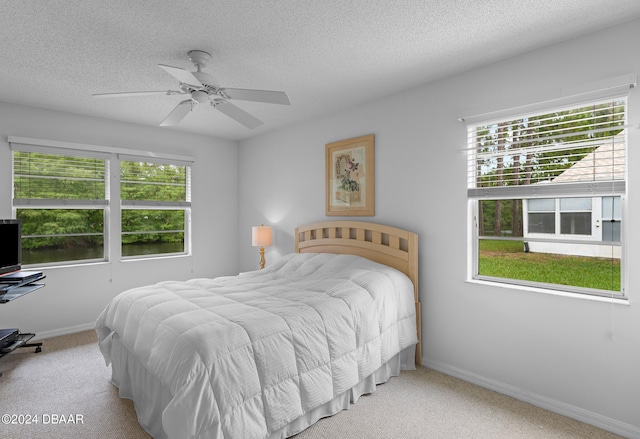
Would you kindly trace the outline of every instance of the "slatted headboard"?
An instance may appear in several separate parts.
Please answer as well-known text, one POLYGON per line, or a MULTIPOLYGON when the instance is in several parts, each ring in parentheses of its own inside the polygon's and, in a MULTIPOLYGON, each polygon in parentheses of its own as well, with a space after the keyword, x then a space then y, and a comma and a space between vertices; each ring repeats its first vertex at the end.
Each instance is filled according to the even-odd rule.
POLYGON ((299 227, 295 229, 295 251, 301 253, 325 253, 358 255, 382 264, 393 267, 407 275, 413 283, 416 312, 416 319, 418 342, 416 349, 416 364, 421 365, 422 354, 421 339, 421 322, 420 305, 418 291, 418 238, 417 234, 390 226, 366 222, 350 221, 327 221, 299 227))

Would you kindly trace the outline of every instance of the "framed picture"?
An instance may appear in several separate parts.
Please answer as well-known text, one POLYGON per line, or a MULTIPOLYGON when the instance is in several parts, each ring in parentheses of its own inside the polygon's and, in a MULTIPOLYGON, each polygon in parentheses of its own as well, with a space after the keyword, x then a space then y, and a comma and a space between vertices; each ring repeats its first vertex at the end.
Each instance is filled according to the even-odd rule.
POLYGON ((326 144, 326 216, 374 216, 374 134, 364 136, 326 144))

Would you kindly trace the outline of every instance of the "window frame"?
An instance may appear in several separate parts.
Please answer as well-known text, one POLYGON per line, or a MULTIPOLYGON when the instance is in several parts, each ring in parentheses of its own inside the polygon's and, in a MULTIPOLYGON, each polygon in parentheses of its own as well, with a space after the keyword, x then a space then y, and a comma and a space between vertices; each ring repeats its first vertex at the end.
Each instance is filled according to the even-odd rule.
POLYGON ((120 259, 124 261, 143 259, 149 259, 176 256, 191 255, 191 190, 192 162, 170 159, 152 158, 130 155, 119 154, 118 159, 118 178, 120 185, 120 207, 119 211, 120 237, 119 241, 120 253, 120 259), (183 251, 179 252, 131 255, 125 256, 122 253, 122 235, 127 234, 133 234, 137 232, 124 232, 122 229, 122 212, 127 210, 182 210, 184 214, 184 240, 183 251), (122 194, 121 165, 123 161, 151 163, 159 165, 185 166, 185 201, 151 200, 122 200, 122 194))
MULTIPOLYGON (((511 186, 486 188, 478 186, 468 180, 468 226, 470 241, 468 247, 468 281, 478 281, 498 285, 509 285, 534 289, 535 291, 550 292, 577 293, 578 297, 604 296, 613 299, 627 299, 625 291, 625 232, 626 191, 627 169, 626 158, 628 147, 628 139, 625 135, 624 142, 625 163, 624 168, 625 175, 623 180, 610 182, 610 193, 600 188, 596 196, 590 183, 556 184, 544 185, 533 189, 528 196, 521 186, 511 186), (596 198, 601 199, 608 196, 620 197, 621 218, 615 220, 620 223, 620 291, 613 291, 522 280, 511 278, 496 277, 479 274, 480 256, 480 243, 481 239, 516 240, 513 238, 500 236, 496 237, 488 235, 481 237, 479 233, 480 204, 481 200, 521 200, 523 237, 518 239, 523 240, 527 252, 528 213, 525 209, 524 199, 551 198, 555 200, 553 236, 561 237, 565 242, 578 241, 592 241, 596 244, 608 245, 602 241, 602 224, 598 233, 594 233, 595 229, 593 218, 596 208, 601 215, 602 206, 600 202, 593 202, 596 198), (592 220, 591 235, 562 234, 561 223, 560 198, 592 198, 591 215, 592 220)), ((605 99, 599 99, 572 103, 564 106, 538 107, 535 113, 502 112, 499 120, 514 120, 552 112, 579 108, 600 102, 605 99)), ((479 163, 475 157, 476 146, 470 140, 475 137, 475 127, 483 127, 495 123, 499 119, 477 119, 469 122, 464 118, 459 119, 467 124, 469 143, 466 151, 469 156, 467 164, 468 169, 478 169, 479 163)), ((608 96, 608 100, 620 99, 624 101, 625 116, 623 129, 628 128, 626 118, 629 112, 627 95, 623 94, 608 96)), ((549 237, 548 233, 537 233, 540 238, 549 237)))
MULTIPOLYGON (((532 212, 529 208, 529 203, 523 203, 523 227, 525 238, 530 237, 534 237, 543 238, 551 236, 568 240, 573 239, 583 241, 589 240, 600 241, 595 218, 601 218, 595 213, 600 209, 602 196, 575 196, 570 197, 559 197, 553 198, 554 204, 554 210, 536 211, 532 212), (589 213, 591 218, 590 234, 570 233, 563 233, 562 228, 563 222, 562 213, 589 213), (553 214, 554 218, 554 232, 533 232, 529 230, 530 221, 528 215, 542 213, 553 214), (589 199, 591 204, 591 209, 562 210, 562 199, 579 198, 589 199)), ((527 200, 537 200, 534 197, 527 200)))
MULTIPOLYGON (((110 196, 110 181, 111 159, 108 154, 92 151, 80 151, 76 149, 52 148, 45 146, 11 143, 12 152, 11 156, 12 164, 11 173, 12 191, 11 195, 12 205, 12 217, 17 218, 18 210, 103 210, 103 228, 102 232, 103 242, 103 258, 70 259, 31 264, 22 264, 27 268, 31 267, 35 268, 108 262, 110 258, 110 220, 109 216, 110 196), (34 153, 65 157, 92 158, 104 160, 104 184, 105 190, 103 199, 85 199, 63 198, 56 199, 40 198, 15 198, 15 152, 34 153)), ((73 234, 52 234, 46 236, 55 237, 73 236, 73 234)), ((25 230, 23 225, 23 237, 25 230)), ((90 234, 81 234, 85 236, 90 234)))
MULTIPOLYGON (((104 257, 95 259, 53 261, 45 263, 22 265, 26 268, 50 268, 64 266, 88 265, 98 263, 109 263, 116 259, 122 261, 127 260, 182 257, 191 255, 191 198, 192 170, 195 160, 188 156, 106 146, 83 144, 61 141, 13 136, 9 136, 8 141, 12 154, 11 180, 12 186, 11 199, 12 217, 16 217, 17 209, 26 208, 64 209, 68 207, 83 209, 100 207, 104 213, 104 231, 103 235, 104 257), (184 252, 164 253, 127 257, 123 258, 121 252, 122 241, 120 203, 113 201, 113 194, 119 198, 120 190, 120 160, 124 158, 147 162, 152 161, 183 165, 187 167, 188 202, 183 202, 181 207, 189 211, 185 213, 184 232, 184 252), (105 171, 105 200, 92 200, 88 203, 83 200, 68 199, 64 201, 56 200, 18 200, 14 198, 14 177, 13 154, 14 150, 36 152, 46 154, 71 155, 81 157, 103 157, 107 163, 105 171)), ((132 208, 148 209, 144 202, 140 202, 132 208)), ((170 203, 164 203, 163 209, 175 207, 170 203)))

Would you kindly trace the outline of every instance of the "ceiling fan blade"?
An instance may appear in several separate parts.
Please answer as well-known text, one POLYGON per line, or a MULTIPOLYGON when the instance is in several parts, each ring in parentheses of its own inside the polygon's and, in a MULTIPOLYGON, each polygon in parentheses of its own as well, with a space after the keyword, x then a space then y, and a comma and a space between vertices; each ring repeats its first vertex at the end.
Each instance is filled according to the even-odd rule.
POLYGON ((264 123, 245 111, 234 105, 226 101, 218 101, 215 106, 215 108, 250 129, 256 128, 264 123))
POLYGON ((120 97, 138 96, 155 95, 167 95, 184 94, 184 92, 177 91, 171 90, 164 91, 146 91, 130 92, 108 93, 98 93, 91 96, 101 98, 120 97))
POLYGON ((184 69, 165 65, 159 63, 158 66, 174 77, 180 82, 197 87, 203 87, 203 85, 192 72, 184 69))
POLYGON ((171 112, 160 124, 160 126, 169 126, 176 125, 192 110, 192 106, 196 103, 190 99, 179 102, 176 106, 171 112))
POLYGON ((230 99, 250 101, 286 105, 291 105, 290 100, 285 92, 278 91, 256 90, 232 88, 221 88, 221 91, 230 99))

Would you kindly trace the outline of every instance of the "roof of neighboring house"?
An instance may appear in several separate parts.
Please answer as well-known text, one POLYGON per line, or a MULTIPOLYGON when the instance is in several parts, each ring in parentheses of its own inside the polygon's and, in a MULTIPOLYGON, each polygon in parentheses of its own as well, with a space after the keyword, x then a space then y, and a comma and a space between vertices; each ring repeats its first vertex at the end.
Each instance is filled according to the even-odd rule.
POLYGON ((579 182, 600 181, 623 180, 625 177, 625 143, 620 140, 619 135, 610 142, 597 147, 595 150, 587 155, 557 177, 553 179, 553 183, 568 182, 579 182))

